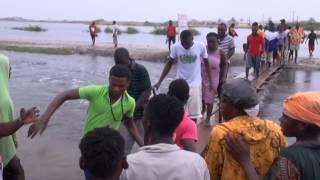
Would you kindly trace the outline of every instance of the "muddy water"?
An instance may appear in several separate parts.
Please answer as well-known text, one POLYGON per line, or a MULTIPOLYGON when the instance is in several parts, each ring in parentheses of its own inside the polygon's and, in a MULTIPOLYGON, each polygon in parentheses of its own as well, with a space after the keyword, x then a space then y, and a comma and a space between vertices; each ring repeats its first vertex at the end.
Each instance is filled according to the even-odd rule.
POLYGON ((319 79, 320 75, 320 71, 302 70, 287 69, 282 71, 280 75, 268 85, 264 92, 264 98, 262 102, 261 116, 277 121, 277 123, 282 113, 282 104, 284 99, 290 95, 297 92, 306 91, 319 91, 320 89, 319 79))
MULTIPOLYGON (((279 76, 269 84, 265 90, 260 113, 260 116, 274 121, 279 124, 279 119, 282 114, 282 103, 288 96, 297 92, 308 91, 319 91, 320 89, 319 79, 320 75, 320 71, 302 70, 287 69, 283 70, 279 76)), ((295 138, 288 138, 288 143, 291 144, 295 142, 295 138)))
MULTIPOLYGON (((41 55, 24 53, 0 52, 9 56, 11 60, 12 69, 11 92, 17 110, 22 107, 38 106, 43 112, 51 99, 58 93, 64 90, 81 86, 98 83, 103 84, 107 82, 108 77, 107 73, 113 64, 112 58, 92 56, 82 56, 78 55, 66 56, 57 56, 41 55)), ((86 111, 87 103, 79 100, 65 103, 53 117, 48 128, 42 137, 37 137, 32 140, 26 139, 27 127, 22 128, 18 133, 19 143, 18 155, 20 156, 25 169, 27 179, 32 180, 57 180, 66 179, 71 180, 82 179, 83 174, 78 167, 79 152, 78 148, 81 132, 84 122, 84 116, 86 111)), ((157 81, 163 67, 162 63, 141 62, 148 70, 153 83, 157 81)), ((174 77, 174 69, 163 83, 161 91, 165 92, 169 83, 174 77)), ((231 77, 244 70, 242 67, 231 68, 231 77)))
MULTIPOLYGON (((74 88, 95 83, 102 84, 107 82, 108 75, 107 73, 113 64, 112 58, 95 56, 82 56, 78 55, 66 56, 55 56, 22 53, 0 52, 9 56, 11 60, 12 67, 11 92, 17 110, 21 107, 39 106, 40 110, 44 111, 50 100, 58 93, 66 89, 74 88)), ((18 133, 19 143, 18 155, 19 155, 25 168, 26 175, 28 180, 58 180, 63 179, 74 180, 83 179, 83 174, 78 165, 79 154, 78 145, 84 120, 84 116, 86 111, 87 103, 83 101, 66 102, 53 117, 47 130, 43 136, 30 140, 26 138, 27 131, 27 127, 22 128, 18 133)), ((315 90, 319 90, 318 79, 320 72, 305 71, 299 70, 286 70, 266 89, 264 98, 262 104, 261 116, 269 119, 276 120, 281 116, 281 103, 288 95, 298 91, 315 90)), ((153 83, 157 81, 163 67, 162 63, 141 62, 148 70, 153 83)), ((174 77, 174 69, 163 83, 161 91, 165 92, 169 83, 174 77)), ((229 77, 233 77, 244 71, 243 67, 231 67, 229 77)))

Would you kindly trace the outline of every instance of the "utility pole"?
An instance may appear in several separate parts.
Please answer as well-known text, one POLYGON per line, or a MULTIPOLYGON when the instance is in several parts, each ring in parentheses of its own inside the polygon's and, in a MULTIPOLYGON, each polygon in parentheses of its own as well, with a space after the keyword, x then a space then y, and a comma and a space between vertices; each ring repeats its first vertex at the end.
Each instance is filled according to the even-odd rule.
POLYGON ((294 23, 295 15, 295 11, 293 11, 292 22, 293 23, 294 23))

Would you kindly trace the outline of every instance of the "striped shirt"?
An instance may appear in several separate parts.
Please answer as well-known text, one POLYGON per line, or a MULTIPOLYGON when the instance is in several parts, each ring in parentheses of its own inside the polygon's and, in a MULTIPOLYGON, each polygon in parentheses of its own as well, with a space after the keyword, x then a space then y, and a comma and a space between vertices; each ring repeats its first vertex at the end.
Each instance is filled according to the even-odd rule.
MULTIPOLYGON (((130 66, 131 75, 130 84, 127 90, 127 91, 129 94, 131 96, 137 101, 144 92, 148 90, 151 90, 151 83, 150 78, 148 72, 144 66, 134 62, 132 62, 130 66)), ((143 110, 145 110, 141 107, 138 107, 134 113, 134 120, 141 120, 143 115, 143 110)))
POLYGON ((227 58, 228 58, 228 54, 230 50, 231 49, 235 48, 235 45, 234 40, 230 35, 226 35, 223 40, 219 42, 219 46, 222 50, 227 58))

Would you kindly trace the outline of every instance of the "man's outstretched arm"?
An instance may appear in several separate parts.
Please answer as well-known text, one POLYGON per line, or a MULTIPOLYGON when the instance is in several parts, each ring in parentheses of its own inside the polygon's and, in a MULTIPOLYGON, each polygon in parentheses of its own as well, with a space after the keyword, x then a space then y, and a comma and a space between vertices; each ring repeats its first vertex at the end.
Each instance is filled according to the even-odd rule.
POLYGON ((28 137, 30 137, 32 138, 36 136, 39 131, 40 131, 40 135, 43 133, 46 128, 49 121, 52 116, 56 111, 65 101, 70 100, 80 99, 79 90, 80 89, 72 89, 63 92, 59 94, 53 99, 49 105, 46 110, 39 119, 39 121, 38 121, 31 126, 30 127, 28 133, 28 137))

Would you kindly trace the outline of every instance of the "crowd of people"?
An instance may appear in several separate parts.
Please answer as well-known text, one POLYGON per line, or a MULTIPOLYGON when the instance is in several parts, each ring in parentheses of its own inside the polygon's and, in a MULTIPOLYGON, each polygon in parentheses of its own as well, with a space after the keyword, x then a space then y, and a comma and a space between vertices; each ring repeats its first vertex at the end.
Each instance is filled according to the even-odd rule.
POLYGON ((247 42, 243 46, 245 54, 246 66, 246 78, 248 78, 250 68, 254 68, 254 73, 257 78, 259 75, 267 70, 272 65, 278 64, 293 63, 298 64, 298 53, 300 46, 303 42, 308 43, 309 53, 311 59, 313 57, 313 53, 315 49, 315 42, 319 43, 317 40, 317 36, 312 28, 311 33, 306 36, 303 28, 297 23, 294 27, 288 26, 283 18, 277 27, 271 20, 266 26, 260 25, 256 22, 252 24, 252 32, 247 38, 247 42))
MULTIPOLYGON (((114 47, 117 48, 118 46, 118 35, 120 34, 120 30, 116 21, 113 21, 112 24, 112 36, 114 47)), ((95 22, 92 22, 89 26, 89 31, 92 42, 92 46, 95 46, 95 41, 98 36, 98 27, 97 27, 95 22)))
MULTIPOLYGON (((180 42, 174 43, 175 39, 171 38, 173 45, 170 50, 170 58, 166 64, 156 84, 152 86, 147 69, 130 57, 129 51, 124 48, 117 48, 114 53, 114 64, 109 73, 109 85, 90 85, 65 91, 57 95, 49 104, 40 117, 38 108, 21 109, 19 118, 15 120, 13 105, 9 91, 9 82, 11 71, 9 60, 6 56, 0 56, 0 155, 2 156, 4 180, 24 180, 24 170, 16 154, 17 144, 15 132, 24 125, 31 124, 28 133, 29 138, 33 138, 38 134, 44 133, 52 116, 66 101, 81 99, 89 102, 79 147, 81 154, 79 165, 83 171, 86 180, 118 179, 127 180, 177 179, 190 180, 241 179, 278 179, 282 180, 293 179, 317 179, 320 175, 320 92, 301 92, 287 98, 283 104, 283 114, 280 119, 281 127, 272 121, 259 117, 259 99, 255 89, 247 79, 237 79, 226 81, 230 59, 235 51, 234 38, 227 34, 227 25, 222 23, 218 27, 218 33, 212 32, 206 35, 207 46, 193 40, 193 33, 189 30, 185 30, 180 33, 180 42), (206 113, 204 121, 207 126, 212 115, 213 104, 218 97, 220 101, 220 110, 223 121, 212 128, 211 136, 206 147, 200 155, 197 148, 198 134, 197 124, 206 113), (172 81, 166 94, 152 94, 152 88, 158 89, 175 63, 177 67, 176 80, 172 81), (287 148, 286 137, 297 137, 297 142, 287 148), (140 146, 138 152, 132 152, 134 141, 140 146)), ((267 59, 274 55, 275 47, 278 52, 287 47, 285 38, 289 37, 291 42, 299 40, 299 45, 302 39, 298 24, 289 36, 281 36, 286 30, 285 22, 279 26, 279 33, 271 22, 266 32, 260 31, 258 23, 252 23, 252 34, 248 36, 246 52, 248 56, 247 65, 254 67, 258 76, 257 64, 265 50, 267 59)), ((298 50, 298 44, 289 43, 291 48, 298 50)), ((91 34, 94 43, 95 34, 91 34)), ((94 29, 94 23, 89 30, 94 29)), ((310 35, 309 42, 314 37, 310 35)))

